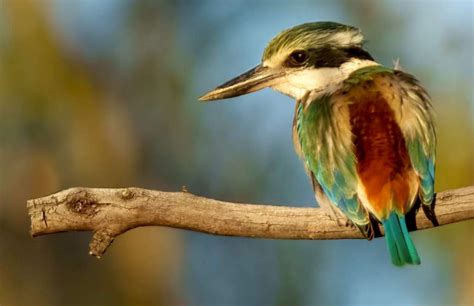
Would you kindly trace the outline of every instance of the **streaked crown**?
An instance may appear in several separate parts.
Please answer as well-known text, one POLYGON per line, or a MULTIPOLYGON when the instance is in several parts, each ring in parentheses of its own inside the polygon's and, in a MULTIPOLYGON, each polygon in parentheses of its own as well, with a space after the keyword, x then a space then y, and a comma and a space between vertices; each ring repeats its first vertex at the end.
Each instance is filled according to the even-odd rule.
MULTIPOLYGON (((285 59, 290 58, 293 52, 296 64, 299 60, 303 61, 303 58, 298 59, 298 52, 306 54, 312 51, 316 51, 318 53, 337 50, 361 50, 364 40, 362 33, 358 28, 333 22, 313 22, 299 25, 283 31, 271 40, 265 50, 261 61, 268 66, 275 66, 282 63, 285 59)), ((328 58, 326 55, 318 58, 328 58)))

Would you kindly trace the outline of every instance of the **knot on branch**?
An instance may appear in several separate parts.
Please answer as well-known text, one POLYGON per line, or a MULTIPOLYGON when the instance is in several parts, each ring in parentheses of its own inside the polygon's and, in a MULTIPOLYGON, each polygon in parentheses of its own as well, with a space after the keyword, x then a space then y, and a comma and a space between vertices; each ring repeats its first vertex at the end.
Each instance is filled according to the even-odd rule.
POLYGON ((91 217, 97 214, 99 210, 98 207, 99 204, 97 199, 90 193, 83 189, 78 189, 78 190, 70 194, 66 199, 65 203, 68 210, 75 213, 91 217))
POLYGON ((136 195, 135 191, 132 189, 135 189, 131 187, 129 188, 125 188, 121 190, 120 189, 117 193, 120 198, 127 201, 133 199, 136 195))

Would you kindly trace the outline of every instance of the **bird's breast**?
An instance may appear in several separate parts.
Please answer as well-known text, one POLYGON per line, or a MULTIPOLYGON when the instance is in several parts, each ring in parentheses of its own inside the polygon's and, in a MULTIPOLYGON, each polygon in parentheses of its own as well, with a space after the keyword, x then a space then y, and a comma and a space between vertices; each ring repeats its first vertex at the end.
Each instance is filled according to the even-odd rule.
POLYGON ((393 111, 380 91, 370 91, 360 95, 354 94, 349 98, 354 102, 349 105, 350 121, 354 147, 357 161, 357 172, 364 188, 370 210, 380 217, 384 216, 393 208, 404 213, 413 195, 412 181, 413 173, 403 134, 395 118, 393 111))

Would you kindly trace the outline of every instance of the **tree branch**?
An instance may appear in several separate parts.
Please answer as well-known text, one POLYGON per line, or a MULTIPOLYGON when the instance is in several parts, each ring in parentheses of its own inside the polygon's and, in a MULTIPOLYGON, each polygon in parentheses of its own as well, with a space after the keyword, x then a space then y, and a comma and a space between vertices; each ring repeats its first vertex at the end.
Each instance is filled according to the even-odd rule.
MULTIPOLYGON (((31 220, 31 235, 36 236, 68 231, 93 231, 93 236, 90 245, 90 254, 98 257, 102 256, 115 237, 131 229, 142 226, 165 226, 185 229, 219 235, 280 239, 330 239, 363 238, 359 231, 350 227, 340 226, 329 218, 323 210, 318 208, 276 206, 272 205, 238 204, 199 197, 186 192, 165 192, 134 188, 112 189, 86 188, 72 188, 48 196, 28 201, 27 207, 31 220)), ((441 192, 436 195, 436 215, 440 225, 448 224, 474 218, 474 186, 441 192)), ((416 229, 425 229, 433 226, 423 213, 418 213, 416 217, 416 229)))

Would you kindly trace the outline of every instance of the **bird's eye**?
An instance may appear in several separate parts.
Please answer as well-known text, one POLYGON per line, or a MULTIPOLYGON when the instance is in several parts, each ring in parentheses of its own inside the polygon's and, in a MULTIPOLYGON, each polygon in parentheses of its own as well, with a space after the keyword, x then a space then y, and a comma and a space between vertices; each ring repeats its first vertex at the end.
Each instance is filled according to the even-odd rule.
POLYGON ((298 66, 303 64, 307 61, 308 57, 308 55, 305 51, 301 50, 298 50, 291 53, 290 56, 289 61, 290 59, 290 64, 294 66, 298 66))

